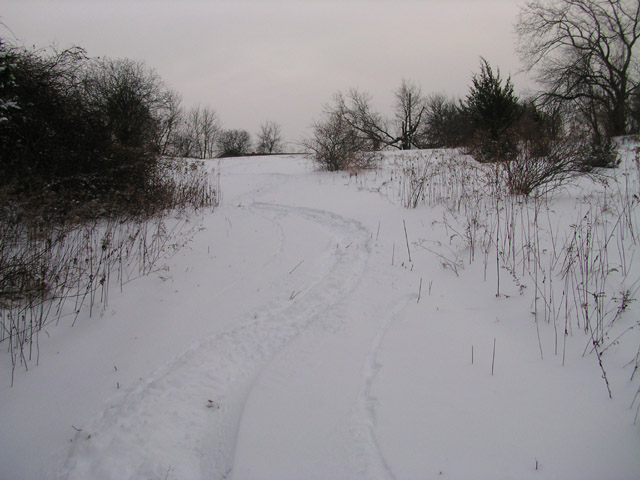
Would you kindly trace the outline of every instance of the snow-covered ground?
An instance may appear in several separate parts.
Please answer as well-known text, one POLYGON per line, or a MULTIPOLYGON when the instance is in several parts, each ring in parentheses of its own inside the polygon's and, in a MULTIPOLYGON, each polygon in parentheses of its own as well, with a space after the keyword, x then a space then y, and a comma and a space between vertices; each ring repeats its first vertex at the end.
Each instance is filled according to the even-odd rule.
MULTIPOLYGON (((613 398, 609 397, 596 354, 589 350, 590 335, 571 324, 564 344, 564 320, 535 320, 532 277, 503 272, 498 297, 495 253, 481 254, 472 262, 444 208, 422 205, 410 210, 402 207, 402 155, 387 155, 379 169, 358 174, 317 172, 309 161, 299 156, 257 157, 210 162, 210 168, 221 174, 222 202, 220 208, 194 216, 194 236, 158 272, 130 283, 122 293, 113 291, 101 315, 83 313, 72 328, 64 320, 40 337, 40 365, 17 371, 14 387, 9 388, 9 356, 3 349, 0 382, 0 479, 9 480, 54 478, 75 479, 452 479, 640 479, 640 420, 634 425, 637 378, 630 382, 638 346, 638 302, 632 302, 615 320, 610 336, 631 328, 602 355, 613 398)), ((556 194, 547 225, 577 216, 603 187, 587 181, 556 194)), ((624 279, 629 290, 636 289, 640 259, 634 249, 626 249, 625 258, 637 259, 624 279)), ((636 174, 630 167, 625 181, 638 191, 636 174)), ((549 247, 563 238, 549 236, 549 247)))

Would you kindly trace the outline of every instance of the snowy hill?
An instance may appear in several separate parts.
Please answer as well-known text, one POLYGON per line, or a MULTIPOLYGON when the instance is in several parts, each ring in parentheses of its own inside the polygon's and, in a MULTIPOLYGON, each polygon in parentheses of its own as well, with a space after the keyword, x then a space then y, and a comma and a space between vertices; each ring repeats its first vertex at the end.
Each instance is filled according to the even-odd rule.
POLYGON ((639 373, 630 381, 640 359, 639 305, 632 296, 640 287, 638 181, 633 144, 621 146, 623 162, 606 184, 582 179, 542 200, 490 200, 473 181, 483 174, 455 152, 385 153, 377 169, 356 174, 319 172, 302 156, 251 157, 210 162, 211 174, 220 174, 222 205, 214 211, 194 215, 185 246, 164 261, 164 268, 111 293, 99 316, 82 311, 73 328, 63 320, 40 337, 40 365, 16 371, 15 386, 9 388, 10 357, 4 348, 0 381, 0 478, 7 480, 46 478, 83 479, 403 479, 426 478, 477 479, 625 479, 640 478, 640 419, 635 424, 639 373), (409 170, 428 173, 429 182, 418 192, 409 170), (415 195, 416 209, 403 207, 415 195), (582 286, 590 311, 580 302, 582 286))

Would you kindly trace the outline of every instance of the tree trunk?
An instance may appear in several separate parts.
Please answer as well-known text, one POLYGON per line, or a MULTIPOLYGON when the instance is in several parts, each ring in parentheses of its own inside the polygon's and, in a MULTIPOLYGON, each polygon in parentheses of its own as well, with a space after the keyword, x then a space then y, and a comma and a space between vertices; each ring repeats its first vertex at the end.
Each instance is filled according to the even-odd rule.
POLYGON ((609 136, 620 136, 626 134, 626 102, 622 99, 616 102, 613 109, 610 113, 609 118, 610 124, 609 129, 610 127, 609 136))

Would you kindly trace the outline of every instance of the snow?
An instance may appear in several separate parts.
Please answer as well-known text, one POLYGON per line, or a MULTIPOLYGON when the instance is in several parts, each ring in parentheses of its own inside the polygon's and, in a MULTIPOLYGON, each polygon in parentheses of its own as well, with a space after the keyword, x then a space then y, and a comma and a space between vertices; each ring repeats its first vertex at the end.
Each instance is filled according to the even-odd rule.
MULTIPOLYGON (((82 313, 72 328, 64 319, 40 337, 40 365, 18 371, 11 389, 8 352, 3 351, 0 386, 0 477, 5 480, 36 479, 374 479, 449 478, 640 479, 640 425, 634 424, 635 408, 630 408, 639 383, 629 381, 638 344, 638 304, 633 302, 617 321, 618 332, 634 326, 603 356, 614 397, 609 399, 595 353, 583 352, 590 338, 576 327, 568 337, 564 365, 561 351, 556 354, 554 324, 532 321, 532 284, 526 276, 519 279, 524 289, 505 275, 497 298, 495 260, 486 270, 481 258, 469 264, 465 250, 458 275, 423 245, 457 248, 442 225, 443 209, 424 205, 412 210, 403 209, 397 179, 402 154, 387 154, 379 169, 354 175, 316 171, 310 161, 300 156, 251 157, 210 162, 211 171, 221 175, 222 205, 214 211, 195 214, 186 246, 165 261, 165 268, 113 292, 101 315, 82 313)), ((552 205, 557 218, 574 218, 600 187, 586 180, 558 194, 552 205)), ((633 286, 639 271, 637 259, 626 282, 633 286)))

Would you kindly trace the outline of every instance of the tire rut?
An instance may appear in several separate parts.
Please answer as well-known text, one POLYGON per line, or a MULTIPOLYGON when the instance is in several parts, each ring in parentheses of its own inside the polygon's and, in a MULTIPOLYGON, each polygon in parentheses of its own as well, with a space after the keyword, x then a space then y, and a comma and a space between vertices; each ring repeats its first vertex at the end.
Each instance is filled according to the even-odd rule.
POLYGON ((71 453, 59 478, 75 479, 180 478, 227 478, 232 468, 235 443, 245 401, 253 383, 264 367, 275 355, 320 317, 328 304, 337 302, 355 288, 365 268, 369 254, 369 232, 357 222, 325 211, 256 202, 249 207, 257 214, 277 216, 276 222, 287 222, 289 218, 317 223, 327 230, 336 246, 327 252, 323 252, 325 269, 293 300, 275 301, 265 306, 261 314, 248 316, 213 337, 204 339, 155 373, 152 377, 129 392, 121 402, 109 408, 92 425, 76 435, 71 453))

